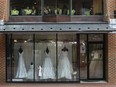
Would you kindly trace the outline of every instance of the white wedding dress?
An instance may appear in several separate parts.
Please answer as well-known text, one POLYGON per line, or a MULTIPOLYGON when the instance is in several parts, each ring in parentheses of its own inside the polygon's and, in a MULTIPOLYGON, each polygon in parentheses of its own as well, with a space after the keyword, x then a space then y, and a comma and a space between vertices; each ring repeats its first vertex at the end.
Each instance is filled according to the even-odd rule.
POLYGON ((45 59, 43 63, 42 70, 42 79, 55 79, 55 76, 53 64, 49 55, 49 52, 48 54, 46 53, 45 52, 46 56, 45 59))
POLYGON ((72 79, 72 75, 73 69, 71 64, 68 58, 68 52, 66 51, 62 51, 60 59, 58 65, 58 78, 60 79, 61 78, 72 79))
MULTIPOLYGON (((33 80, 34 78, 34 65, 30 65, 30 68, 27 73, 27 79, 29 79, 33 80)), ((38 79, 36 71, 35 72, 35 79, 38 79)))
POLYGON ((23 57, 23 52, 18 54, 20 55, 19 56, 18 65, 15 78, 26 78, 27 76, 26 68, 25 65, 23 57))

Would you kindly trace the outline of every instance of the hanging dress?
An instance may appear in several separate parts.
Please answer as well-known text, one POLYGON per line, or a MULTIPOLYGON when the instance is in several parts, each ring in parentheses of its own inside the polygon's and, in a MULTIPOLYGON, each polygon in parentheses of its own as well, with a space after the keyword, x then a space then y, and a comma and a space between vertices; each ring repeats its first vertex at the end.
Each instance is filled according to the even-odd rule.
POLYGON ((62 51, 61 57, 58 63, 58 78, 60 79, 61 78, 72 79, 72 75, 73 69, 71 64, 68 58, 68 52, 66 51, 62 51))
POLYGON ((25 65, 23 57, 23 51, 21 54, 19 51, 19 56, 18 65, 15 78, 26 78, 27 76, 26 68, 25 65))
POLYGON ((43 63, 42 70, 42 79, 55 79, 55 76, 53 64, 49 55, 49 53, 45 53, 46 55, 45 59, 43 63))

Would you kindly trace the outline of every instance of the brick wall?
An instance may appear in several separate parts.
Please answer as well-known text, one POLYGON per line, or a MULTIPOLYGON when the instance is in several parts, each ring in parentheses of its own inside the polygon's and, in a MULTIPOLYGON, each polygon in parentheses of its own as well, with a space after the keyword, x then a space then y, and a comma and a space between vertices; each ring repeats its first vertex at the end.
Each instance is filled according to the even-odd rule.
POLYGON ((9 0, 0 0, 0 19, 4 19, 6 22, 8 19, 8 15, 9 17, 8 12, 9 14, 9 8, 8 10, 9 6, 9 3, 8 5, 9 0))
POLYGON ((5 81, 6 76, 5 69, 5 35, 1 34, 0 35, 0 83, 4 83, 5 81))
POLYGON ((109 18, 113 18, 113 14, 115 13, 113 13, 115 9, 116 11, 116 0, 107 0, 108 4, 107 2, 107 10, 109 18))
POLYGON ((116 34, 109 34, 108 37, 108 82, 112 83, 116 83, 116 34))

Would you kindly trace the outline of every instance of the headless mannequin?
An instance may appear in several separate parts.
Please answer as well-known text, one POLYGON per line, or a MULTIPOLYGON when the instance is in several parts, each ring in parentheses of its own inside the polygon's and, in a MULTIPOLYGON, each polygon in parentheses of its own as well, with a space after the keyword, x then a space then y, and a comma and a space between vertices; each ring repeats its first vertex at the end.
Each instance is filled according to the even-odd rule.
POLYGON ((49 51, 48 46, 46 49, 46 52, 48 55, 49 51))
POLYGON ((33 65, 32 61, 31 64, 32 65, 33 65))
POLYGON ((19 53, 22 53, 23 51, 21 47, 19 49, 19 53))
POLYGON ((68 51, 68 49, 64 46, 65 47, 61 50, 64 51, 68 51))

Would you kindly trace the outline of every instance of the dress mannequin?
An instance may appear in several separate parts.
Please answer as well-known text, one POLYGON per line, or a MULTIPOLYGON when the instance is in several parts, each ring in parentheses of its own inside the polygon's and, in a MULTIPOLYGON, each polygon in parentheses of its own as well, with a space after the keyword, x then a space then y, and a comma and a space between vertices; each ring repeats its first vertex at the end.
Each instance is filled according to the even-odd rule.
POLYGON ((43 61, 42 72, 43 72, 42 75, 42 79, 55 79, 55 76, 53 64, 49 55, 49 50, 47 46, 45 53, 46 55, 44 62, 43 61))
POLYGON ((23 50, 20 46, 19 51, 19 58, 18 65, 15 78, 26 78, 27 74, 25 65, 23 57, 23 50))
MULTIPOLYGON (((34 78, 34 65, 31 61, 30 68, 27 73, 27 79, 29 79, 33 80, 34 78)), ((37 79, 37 74, 35 70, 35 79, 37 79)))
POLYGON ((58 67, 58 76, 59 80, 61 78, 69 79, 72 79, 72 73, 73 71, 72 66, 68 58, 68 50, 65 46, 62 50, 61 55, 61 59, 59 60, 58 67))

